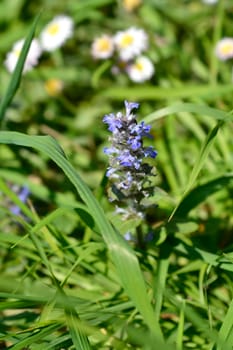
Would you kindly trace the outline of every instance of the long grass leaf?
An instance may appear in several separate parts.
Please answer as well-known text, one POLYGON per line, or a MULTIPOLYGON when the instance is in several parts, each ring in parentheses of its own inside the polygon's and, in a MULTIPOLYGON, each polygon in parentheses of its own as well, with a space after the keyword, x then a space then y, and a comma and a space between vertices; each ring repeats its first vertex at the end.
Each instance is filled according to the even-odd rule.
POLYGON ((0 143, 20 145, 26 147, 30 147, 44 153, 52 159, 63 171, 75 187, 81 197, 89 209, 98 226, 105 241, 110 251, 122 285, 138 310, 142 315, 145 322, 154 334, 155 334, 161 339, 162 336, 160 328, 155 319, 153 310, 148 297, 145 284, 136 255, 132 249, 119 233, 115 230, 106 218, 103 210, 87 186, 64 156, 62 150, 54 139, 48 136, 31 136, 15 132, 6 132, 4 131, 0 133, 0 143))

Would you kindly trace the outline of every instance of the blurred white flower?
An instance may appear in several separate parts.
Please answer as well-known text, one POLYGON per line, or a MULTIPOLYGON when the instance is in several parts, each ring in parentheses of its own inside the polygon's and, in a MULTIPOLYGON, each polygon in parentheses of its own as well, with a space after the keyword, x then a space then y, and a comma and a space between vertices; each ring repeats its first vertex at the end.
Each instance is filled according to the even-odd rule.
POLYGON ((137 83, 141 83, 147 80, 151 79, 155 71, 155 67, 150 59, 144 56, 140 56, 138 57, 137 57, 134 63, 128 65, 127 70, 129 77, 132 81, 137 83))
POLYGON ((92 55, 94 58, 101 59, 106 59, 112 56, 112 55, 114 51, 114 43, 111 37, 105 34, 100 37, 97 38, 93 41, 91 49, 92 55))
POLYGON ((141 53, 147 49, 148 45, 148 38, 146 32, 142 29, 132 27, 124 31, 121 31, 117 32, 114 38, 114 41, 120 57, 123 61, 128 61, 139 55, 141 53))
MULTIPOLYGON (((37 39, 33 39, 30 46, 24 65, 23 73, 24 72, 29 71, 35 66, 38 64, 39 57, 41 56, 42 50, 40 45, 37 39)), ((7 69, 11 74, 14 70, 18 61, 25 39, 21 39, 14 44, 10 52, 7 54, 5 62, 4 62, 7 69)))
POLYGON ((41 33, 40 38, 41 45, 44 50, 47 51, 53 51, 62 46, 68 38, 69 39, 73 34, 74 21, 69 16, 61 15, 60 15, 56 17, 50 22, 49 22, 41 33))
POLYGON ((217 57, 221 60, 225 61, 225 60, 233 58, 233 38, 229 37, 224 37, 226 38, 221 39, 217 44, 215 48, 215 53, 217 57))
POLYGON ((211 4, 211 5, 216 3, 219 1, 217 0, 202 0, 203 3, 207 4, 211 4))

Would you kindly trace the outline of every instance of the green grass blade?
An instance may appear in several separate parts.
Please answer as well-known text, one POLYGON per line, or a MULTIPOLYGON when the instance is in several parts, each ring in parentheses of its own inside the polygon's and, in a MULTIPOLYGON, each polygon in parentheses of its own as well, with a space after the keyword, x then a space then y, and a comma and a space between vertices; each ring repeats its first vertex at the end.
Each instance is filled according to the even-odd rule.
MULTIPOLYGON (((233 308, 233 300, 232 300, 229 307, 226 315, 223 322, 221 327, 219 331, 218 337, 217 346, 216 350, 219 350, 226 349, 226 345, 226 343, 228 339, 229 335, 230 337, 232 332, 233 308)), ((232 345, 229 347, 227 347, 228 349, 232 348, 232 347, 233 344, 229 344, 232 345)))
POLYGON ((208 197, 216 192, 222 188, 232 183, 233 179, 233 173, 230 173, 201 185, 196 187, 190 191, 186 197, 183 200, 176 212, 176 215, 181 216, 179 217, 184 217, 194 208, 208 198, 208 197))
POLYGON ((218 122, 216 126, 211 130, 206 139, 203 145, 198 158, 195 163, 188 183, 186 186, 184 193, 181 199, 174 209, 172 213, 169 218, 169 222, 170 221, 178 209, 181 204, 183 200, 191 189, 194 184, 196 179, 199 174, 208 155, 213 143, 214 142, 217 135, 219 129, 223 124, 223 122, 218 122))
POLYGON ((233 121, 233 116, 229 113, 204 105, 200 105, 191 103, 175 103, 170 106, 160 109, 148 115, 148 116, 143 119, 146 123, 150 123, 157 120, 162 118, 168 115, 175 114, 181 112, 189 112, 202 115, 203 116, 207 116, 212 117, 212 119, 227 121, 233 121))
POLYGON ((32 26, 26 38, 22 49, 15 69, 13 73, 8 87, 6 92, 1 101, 0 106, 0 121, 1 123, 3 119, 7 108, 10 104, 20 84, 20 82, 24 66, 24 63, 26 59, 31 43, 33 39, 36 27, 37 24, 40 16, 40 14, 39 14, 34 21, 32 26))
POLYGON ((214 97, 225 96, 228 92, 228 94, 232 93, 233 89, 233 85, 187 85, 165 88, 150 86, 143 85, 142 87, 137 87, 139 86, 129 88, 127 87, 115 87, 106 89, 100 93, 101 98, 103 96, 114 100, 121 101, 125 99, 137 101, 146 100, 159 100, 164 99, 168 100, 182 98, 187 98, 200 97, 213 100, 214 97))
POLYGON ((160 156, 158 160, 160 164, 160 168, 162 168, 171 189, 173 193, 179 193, 179 185, 177 177, 175 175, 173 167, 170 166, 170 154, 169 152, 167 143, 165 138, 162 138, 157 140, 156 144, 156 148, 158 151, 160 156))
POLYGON ((181 307, 180 310, 179 320, 177 333, 176 346, 176 350, 183 350, 183 338, 184 334, 185 316, 185 311, 184 313, 185 307, 185 301, 182 301, 181 307))
POLYGON ((32 345, 34 342, 38 342, 41 341, 47 336, 53 332, 61 326, 60 324, 56 323, 42 327, 38 328, 40 327, 35 328, 34 333, 33 330, 31 330, 29 335, 26 336, 16 344, 11 347, 11 350, 22 350, 22 349, 32 345))
POLYGON ((155 305, 155 317, 159 322, 162 305, 166 283, 166 280, 168 276, 169 259, 170 253, 165 245, 161 245, 160 257, 158 261, 158 268, 157 275, 155 279, 154 289, 155 305))
MULTIPOLYGON (((83 350, 91 350, 91 347, 88 340, 87 336, 83 334, 83 332, 80 328, 80 321, 74 311, 71 310, 66 312, 66 318, 68 326, 71 336, 72 340, 76 350, 82 349, 83 350)), ((82 326, 83 329, 86 326, 82 326)))
POLYGON ((114 263, 117 270, 120 281, 126 292, 136 307, 143 317, 145 322, 154 334, 156 334, 160 340, 162 336, 160 328, 155 319, 153 310, 147 293, 145 284, 136 255, 132 249, 123 238, 112 226, 106 218, 103 210, 90 190, 77 173, 71 164, 65 158, 62 150, 54 139, 48 136, 31 136, 15 132, 3 132, 0 133, 0 143, 13 144, 33 148, 44 153, 54 161, 63 171, 72 183, 87 206, 91 214, 95 219, 98 226, 111 254, 114 263))
POLYGON ((179 188, 183 189, 187 181, 187 172, 186 163, 183 158, 182 156, 182 152, 180 149, 180 145, 176 140, 177 137, 176 132, 175 122, 174 118, 171 117, 173 116, 169 116, 166 120, 165 124, 167 140, 166 141, 168 149, 169 149, 170 161, 173 164, 169 164, 174 168, 174 174, 178 181, 179 188))

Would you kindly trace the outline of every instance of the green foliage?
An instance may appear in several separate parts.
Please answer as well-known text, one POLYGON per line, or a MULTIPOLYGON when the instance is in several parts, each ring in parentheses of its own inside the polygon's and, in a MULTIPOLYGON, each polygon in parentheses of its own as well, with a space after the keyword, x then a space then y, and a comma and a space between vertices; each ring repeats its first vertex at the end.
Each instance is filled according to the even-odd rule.
POLYGON ((232 5, 231 0, 222 0, 211 6, 199 0, 177 2, 173 0, 162 1, 143 0, 133 11, 127 11, 123 1, 105 0, 28 2, 24 0, 2 0, 0 4, 1 41, 0 46, 1 70, 0 103, 0 119, 2 123, 0 138, 0 348, 16 350, 98 349, 175 350, 197 349, 210 350, 227 350, 233 347, 233 253, 232 234, 233 230, 232 209, 233 180, 232 107, 232 76, 230 60, 219 61, 214 52, 217 41, 231 35, 232 5), (138 119, 150 124, 153 138, 144 141, 158 150, 158 157, 152 161, 157 170, 155 195, 142 201, 147 207, 144 220, 132 218, 125 220, 115 212, 114 204, 107 201, 108 181, 105 175, 107 160, 102 149, 108 145, 108 133, 102 119, 105 114, 122 110, 124 100, 140 102, 138 119), (150 80, 138 84, 130 80, 124 67, 113 56, 101 61, 91 56, 91 46, 94 39, 106 33, 110 35, 133 26, 144 29, 148 35, 149 43, 146 53, 157 70, 150 80), (56 16, 65 13, 74 20, 74 34, 56 51, 43 52, 37 65, 29 72, 23 73, 24 64, 33 38, 38 38, 45 25, 56 16), (14 72, 8 73, 3 63, 14 42, 22 38, 26 38, 14 72), (22 200, 20 194, 23 187, 29 189, 27 200, 22 200), (132 239, 124 239, 129 232, 132 239))

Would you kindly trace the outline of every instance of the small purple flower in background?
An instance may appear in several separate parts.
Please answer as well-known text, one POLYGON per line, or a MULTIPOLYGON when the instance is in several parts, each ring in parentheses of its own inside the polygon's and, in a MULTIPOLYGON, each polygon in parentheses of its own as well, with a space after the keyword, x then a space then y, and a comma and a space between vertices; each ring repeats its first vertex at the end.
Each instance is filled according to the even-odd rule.
MULTIPOLYGON (((21 188, 17 196, 18 196, 19 200, 23 203, 25 203, 27 200, 30 193, 30 192, 27 186, 25 186, 21 188)), ((15 215, 19 215, 21 211, 21 209, 16 205, 12 205, 10 208, 11 213, 15 215)))
POLYGON ((108 138, 111 143, 111 147, 104 149, 104 153, 108 155, 109 159, 109 165, 106 174, 110 181, 110 187, 111 193, 109 197, 110 201, 117 201, 117 205, 124 205, 124 218, 135 216, 143 219, 143 212, 145 208, 141 202, 144 198, 148 198, 154 194, 154 187, 151 180, 155 175, 155 167, 145 162, 145 158, 156 158, 157 152, 152 146, 146 147, 143 146, 143 138, 153 138, 150 134, 151 125, 147 125, 143 122, 137 123, 135 114, 133 114, 133 110, 139 107, 138 103, 125 101, 126 114, 119 112, 116 114, 111 113, 103 118, 103 122, 108 125, 108 130, 113 134, 108 138))

